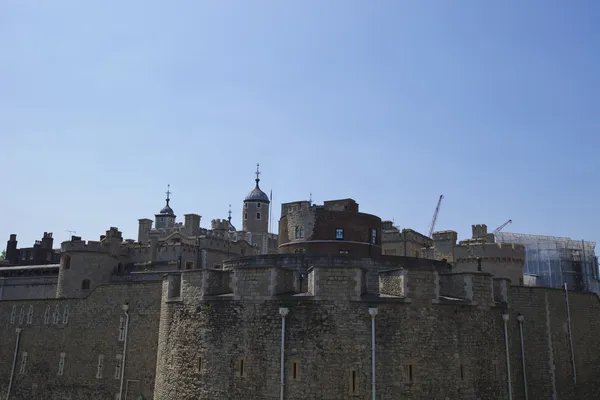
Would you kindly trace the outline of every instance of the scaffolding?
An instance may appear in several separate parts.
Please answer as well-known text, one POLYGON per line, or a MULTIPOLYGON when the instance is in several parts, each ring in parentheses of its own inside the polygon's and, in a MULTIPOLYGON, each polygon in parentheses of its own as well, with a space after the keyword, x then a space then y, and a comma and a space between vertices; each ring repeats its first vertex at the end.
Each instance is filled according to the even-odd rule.
POLYGON ((525 261, 524 270, 525 280, 536 286, 562 288, 565 282, 570 290, 587 291, 600 294, 600 275, 598 267, 598 260, 595 254, 595 242, 573 240, 566 237, 558 237, 500 232, 495 234, 495 242, 520 244, 525 247, 525 261))

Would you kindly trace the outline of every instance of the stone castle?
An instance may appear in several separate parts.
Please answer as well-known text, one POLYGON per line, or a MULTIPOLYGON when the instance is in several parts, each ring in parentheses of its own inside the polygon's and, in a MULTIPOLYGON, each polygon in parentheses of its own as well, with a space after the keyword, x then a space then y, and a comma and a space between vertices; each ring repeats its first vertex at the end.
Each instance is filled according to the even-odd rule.
POLYGON ((259 187, 258 173, 255 187, 242 203, 243 230, 237 231, 229 219, 212 221, 210 230, 200 228, 200 215, 186 213, 184 223, 177 223, 168 192, 165 207, 152 220, 140 219, 138 240, 124 240, 118 228, 111 228, 95 242, 75 237, 61 244, 60 265, 1 267, 0 327, 3 339, 0 348, 0 389, 7 399, 228 399, 243 400, 441 399, 600 399, 600 383, 595 378, 600 368, 600 322, 593 315, 600 312, 599 297, 589 293, 523 286, 523 246, 495 242, 484 225, 473 225, 473 238, 458 242, 455 231, 436 232, 431 239, 410 229, 400 230, 376 216, 359 212, 359 205, 352 199, 328 201, 319 206, 303 200, 282 205, 278 236, 268 232, 269 198, 259 187))

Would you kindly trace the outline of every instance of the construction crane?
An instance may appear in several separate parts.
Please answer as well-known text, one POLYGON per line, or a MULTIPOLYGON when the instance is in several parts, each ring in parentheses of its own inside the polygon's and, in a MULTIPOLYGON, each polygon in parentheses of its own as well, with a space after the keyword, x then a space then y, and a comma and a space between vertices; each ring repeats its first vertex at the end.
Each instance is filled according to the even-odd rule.
POLYGON ((512 220, 510 219, 498 227, 493 231, 493 234, 497 234, 498 233, 505 227, 509 224, 512 223, 512 220))
POLYGON ((432 238, 432 234, 435 228, 436 223, 442 201, 444 197, 443 195, 440 195, 434 214, 430 225, 429 233, 428 237, 432 238))

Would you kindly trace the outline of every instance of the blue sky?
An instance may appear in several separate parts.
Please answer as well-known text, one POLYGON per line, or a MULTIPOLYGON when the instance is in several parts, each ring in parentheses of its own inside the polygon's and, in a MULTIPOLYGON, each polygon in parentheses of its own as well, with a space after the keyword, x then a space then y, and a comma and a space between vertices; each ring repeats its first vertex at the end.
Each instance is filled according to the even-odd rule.
POLYGON ((458 230, 460 239, 469 236, 471 223, 487 223, 491 230, 511 218, 507 231, 570 237, 598 241, 598 150, 600 143, 600 3, 596 1, 349 1, 172 1, 7 1, 0 2, 0 121, 2 177, 0 240, 7 240, 10 233, 18 233, 19 245, 28 246, 45 231, 53 231, 57 243, 68 238, 67 228, 95 241, 109 226, 118 226, 127 238, 136 238, 138 218, 151 217, 163 207, 167 183, 172 186, 172 206, 178 216, 193 212, 202 215, 202 226, 209 227, 211 218, 226 218, 229 203, 233 208, 234 224, 239 226, 243 197, 253 188, 255 164, 261 162, 263 190, 274 190, 274 219, 279 217, 280 203, 313 197, 316 202, 352 196, 363 210, 426 234, 439 194, 445 194, 436 228, 458 230))

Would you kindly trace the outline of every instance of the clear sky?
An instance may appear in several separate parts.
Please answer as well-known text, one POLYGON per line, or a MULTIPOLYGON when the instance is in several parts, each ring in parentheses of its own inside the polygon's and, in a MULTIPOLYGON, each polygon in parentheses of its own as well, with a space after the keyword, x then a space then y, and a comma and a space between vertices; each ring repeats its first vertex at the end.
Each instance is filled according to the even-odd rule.
POLYGON ((600 2, 593 0, 465 1, 353 1, 165 0, 41 1, 3 0, 0 4, 0 159, 2 163, 0 250, 11 233, 18 233, 19 246, 29 246, 46 231, 53 231, 57 243, 68 238, 68 228, 87 240, 95 240, 111 226, 119 227, 127 238, 137 238, 137 220, 157 213, 163 207, 167 183, 171 185, 173 208, 181 221, 185 212, 202 214, 202 227, 209 227, 211 218, 226 218, 231 203, 235 225, 240 227, 242 199, 253 188, 255 164, 261 162, 263 191, 274 194, 273 220, 279 219, 280 203, 313 197, 314 202, 351 196, 363 210, 426 234, 439 194, 445 195, 436 228, 458 230, 460 239, 470 236, 470 224, 485 223, 492 230, 510 218, 514 221, 505 231, 600 240, 598 225, 600 113, 600 2))

